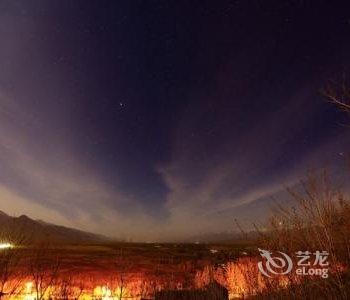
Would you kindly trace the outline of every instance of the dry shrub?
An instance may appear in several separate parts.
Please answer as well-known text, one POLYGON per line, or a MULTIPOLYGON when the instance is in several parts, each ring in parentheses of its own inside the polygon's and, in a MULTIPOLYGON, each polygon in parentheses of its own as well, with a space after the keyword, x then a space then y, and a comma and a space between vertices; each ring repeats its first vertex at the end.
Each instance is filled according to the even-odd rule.
POLYGON ((196 272, 195 276, 194 281, 195 288, 199 289, 203 288, 207 285, 209 284, 213 277, 213 267, 211 266, 205 266, 203 270, 196 272))
POLYGON ((245 258, 240 258, 233 262, 229 262, 221 266, 216 267, 210 266, 206 266, 203 270, 196 273, 194 281, 195 288, 200 289, 204 288, 214 281, 227 288, 231 296, 239 297, 243 297, 256 294, 262 291, 265 287, 263 279, 257 268, 257 258, 251 257, 243 257, 245 258))
POLYGON ((56 280, 55 281, 55 285, 51 296, 52 296, 53 299, 61 300, 60 299, 64 300, 67 299, 78 299, 83 295, 84 289, 84 283, 81 281, 73 280, 75 279, 70 276, 62 276, 56 280))
MULTIPOLYGON (((329 254, 329 267, 331 275, 327 280, 315 280, 315 278, 306 278, 302 283, 299 276, 289 276, 288 280, 289 292, 293 293, 292 297, 297 297, 302 296, 309 297, 311 288, 315 294, 318 289, 321 294, 326 291, 338 299, 345 299, 349 296, 350 286, 347 276, 350 260, 350 207, 349 200, 344 193, 334 186, 326 172, 319 174, 309 174, 305 181, 301 181, 301 190, 291 189, 287 190, 292 197, 294 205, 292 207, 278 206, 271 218, 266 232, 260 232, 261 237, 259 244, 266 249, 280 251, 287 253, 294 257, 296 251, 327 251, 329 254)), ((271 280, 264 280, 269 284, 271 280)))
POLYGON ((262 276, 258 271, 257 267, 257 259, 253 257, 246 257, 236 260, 238 261, 227 263, 225 267, 226 286, 232 295, 236 297, 242 297, 255 294, 263 290, 265 288, 262 276))

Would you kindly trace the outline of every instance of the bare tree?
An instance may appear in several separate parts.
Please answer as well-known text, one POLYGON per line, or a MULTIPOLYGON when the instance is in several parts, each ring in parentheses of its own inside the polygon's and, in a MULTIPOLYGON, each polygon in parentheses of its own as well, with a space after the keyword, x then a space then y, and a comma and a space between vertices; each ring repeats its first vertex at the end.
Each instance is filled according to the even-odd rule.
POLYGON ((350 90, 349 86, 350 86, 346 79, 345 75, 343 75, 341 80, 339 81, 330 80, 322 91, 321 91, 324 97, 330 102, 334 104, 339 108, 344 111, 348 113, 350 113, 350 90))
MULTIPOLYGON (((282 251, 288 253, 294 253, 302 249, 307 249, 311 251, 321 250, 327 252, 329 256, 329 263, 332 275, 327 281, 320 282, 320 286, 327 290, 328 294, 334 296, 334 299, 348 299, 349 287, 349 282, 345 275, 344 270, 350 265, 350 204, 348 195, 340 190, 335 183, 331 181, 329 176, 325 170, 323 173, 309 173, 305 180, 300 181, 300 188, 288 188, 287 190, 291 197, 291 206, 280 205, 276 207, 275 212, 269 221, 267 229, 261 236, 259 244, 268 249, 282 251)), ((288 278, 290 284, 298 284, 298 278, 292 276, 288 278)), ((299 299, 300 297, 290 297, 299 299)))
POLYGON ((126 285, 127 287, 127 276, 130 271, 131 271, 132 265, 132 264, 129 259, 125 256, 122 247, 117 253, 115 263, 115 267, 117 271, 117 286, 116 293, 115 295, 116 299, 120 300, 126 296, 127 292, 126 285))
POLYGON ((46 243, 45 245, 39 245, 32 249, 32 253, 29 260, 30 275, 32 279, 35 290, 36 296, 36 300, 42 300, 50 290, 50 289, 58 278, 58 274, 60 266, 60 262, 58 257, 54 253, 53 249, 50 248, 46 243))
POLYGON ((76 281, 70 275, 66 275, 61 278, 56 282, 54 292, 54 299, 62 299, 64 300, 69 299, 79 299, 82 294, 84 290, 84 283, 81 281, 76 281))

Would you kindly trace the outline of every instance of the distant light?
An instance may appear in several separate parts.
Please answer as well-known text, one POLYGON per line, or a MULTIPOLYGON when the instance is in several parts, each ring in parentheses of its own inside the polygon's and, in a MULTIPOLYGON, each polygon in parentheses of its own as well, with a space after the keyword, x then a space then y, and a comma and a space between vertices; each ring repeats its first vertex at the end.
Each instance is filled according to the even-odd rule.
POLYGON ((25 285, 24 294, 24 298, 22 299, 27 300, 34 300, 36 299, 36 295, 33 291, 33 282, 27 282, 25 285))
POLYGON ((12 244, 8 243, 0 243, 0 249, 4 249, 13 248, 14 246, 12 244))
POLYGON ((27 282, 25 285, 25 292, 27 293, 31 293, 33 285, 33 282, 27 282))

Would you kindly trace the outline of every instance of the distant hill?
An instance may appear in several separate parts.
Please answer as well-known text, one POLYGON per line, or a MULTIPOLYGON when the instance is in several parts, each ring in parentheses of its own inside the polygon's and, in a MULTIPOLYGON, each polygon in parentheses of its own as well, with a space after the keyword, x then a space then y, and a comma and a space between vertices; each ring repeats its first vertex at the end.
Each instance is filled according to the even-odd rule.
POLYGON ((39 220, 34 220, 25 215, 22 215, 18 217, 12 217, 0 210, 0 240, 20 241, 24 243, 36 243, 45 242, 67 244, 82 244, 106 242, 110 239, 101 235, 94 234, 71 228, 52 224, 39 220))

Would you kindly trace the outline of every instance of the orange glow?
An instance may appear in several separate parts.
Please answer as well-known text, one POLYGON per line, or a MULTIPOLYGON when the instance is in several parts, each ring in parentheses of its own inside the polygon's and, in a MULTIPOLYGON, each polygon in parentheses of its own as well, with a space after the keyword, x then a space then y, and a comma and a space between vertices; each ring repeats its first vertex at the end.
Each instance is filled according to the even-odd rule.
POLYGON ((11 244, 9 243, 8 243, 0 243, 0 249, 7 249, 15 247, 11 244))
POLYGON ((93 293, 95 298, 103 300, 113 300, 112 293, 112 291, 106 286, 97 286, 94 290, 94 292, 93 293))
POLYGON ((35 300, 36 296, 34 292, 33 291, 33 282, 27 282, 25 285, 24 293, 23 298, 23 300, 35 300))

